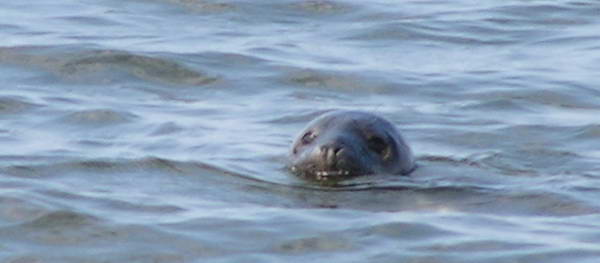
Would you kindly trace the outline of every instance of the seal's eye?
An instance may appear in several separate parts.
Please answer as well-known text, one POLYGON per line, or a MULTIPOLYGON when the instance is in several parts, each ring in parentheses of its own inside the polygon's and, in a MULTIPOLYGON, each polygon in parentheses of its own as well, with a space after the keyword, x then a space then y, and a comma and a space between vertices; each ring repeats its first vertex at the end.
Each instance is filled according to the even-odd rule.
POLYGON ((305 133, 302 138, 301 141, 303 144, 309 144, 313 141, 316 136, 312 131, 309 131, 305 133))
POLYGON ((376 136, 369 136, 367 140, 368 146, 371 150, 381 155, 384 155, 388 148, 386 143, 384 139, 380 137, 376 136))

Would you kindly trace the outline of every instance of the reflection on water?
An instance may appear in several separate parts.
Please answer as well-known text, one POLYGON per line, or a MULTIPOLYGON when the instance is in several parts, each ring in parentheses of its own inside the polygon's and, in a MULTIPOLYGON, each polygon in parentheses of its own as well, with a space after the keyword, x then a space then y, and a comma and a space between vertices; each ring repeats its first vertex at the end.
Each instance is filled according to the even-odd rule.
POLYGON ((504 2, 366 1, 209 1, 150 0, 66 2, 1 3, 0 94, 0 256, 6 262, 191 262, 207 260, 214 262, 303 262, 324 257, 333 262, 595 262, 600 254, 598 224, 599 135, 600 91, 596 85, 600 63, 599 5, 593 1, 512 1, 504 2), (286 158, 292 138, 309 120, 331 109, 358 109, 382 115, 396 124, 414 150, 419 168, 409 176, 375 175, 329 184, 298 179, 285 170, 286 158))

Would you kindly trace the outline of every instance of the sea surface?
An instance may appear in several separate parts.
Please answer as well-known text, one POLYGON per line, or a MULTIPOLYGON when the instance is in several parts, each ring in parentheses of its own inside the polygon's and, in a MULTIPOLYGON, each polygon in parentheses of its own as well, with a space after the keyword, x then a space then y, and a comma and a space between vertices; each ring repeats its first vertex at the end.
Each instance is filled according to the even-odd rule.
POLYGON ((517 0, 499 1, 371 0, 35 0, 0 1, 0 262, 23 263, 52 262, 300 262, 409 262, 413 263, 600 262, 600 0, 517 0), (322 183, 294 177, 285 167, 290 144, 299 131, 317 115, 336 109, 361 110, 381 115, 396 125, 413 149, 419 168, 409 176, 385 175, 365 176, 335 183, 322 183))

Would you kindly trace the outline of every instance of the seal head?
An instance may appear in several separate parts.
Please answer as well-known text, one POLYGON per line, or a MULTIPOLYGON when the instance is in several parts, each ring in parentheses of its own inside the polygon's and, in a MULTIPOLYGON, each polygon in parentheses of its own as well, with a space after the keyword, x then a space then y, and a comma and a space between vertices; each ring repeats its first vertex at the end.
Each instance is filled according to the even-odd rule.
POLYGON ((370 113, 358 111, 334 111, 322 115, 309 123, 305 129, 299 134, 294 142, 290 152, 290 169, 295 173, 301 176, 320 180, 348 178, 353 176, 375 174, 409 174, 414 168, 414 159, 411 150, 393 124, 382 118, 370 113))

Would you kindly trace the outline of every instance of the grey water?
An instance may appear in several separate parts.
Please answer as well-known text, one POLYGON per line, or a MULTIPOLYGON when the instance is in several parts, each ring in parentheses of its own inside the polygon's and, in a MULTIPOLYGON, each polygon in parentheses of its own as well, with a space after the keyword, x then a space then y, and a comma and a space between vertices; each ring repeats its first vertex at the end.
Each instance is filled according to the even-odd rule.
POLYGON ((0 262, 445 262, 598 262, 600 251, 600 1, 590 0, 431 1, 278 0, 250 1, 235 0, 38 0, 0 2, 0 262), (285 166, 290 143, 307 122, 324 112, 338 109, 362 110, 379 114, 394 123, 414 150, 419 168, 409 176, 389 175, 364 176, 330 185, 294 177, 285 166))

